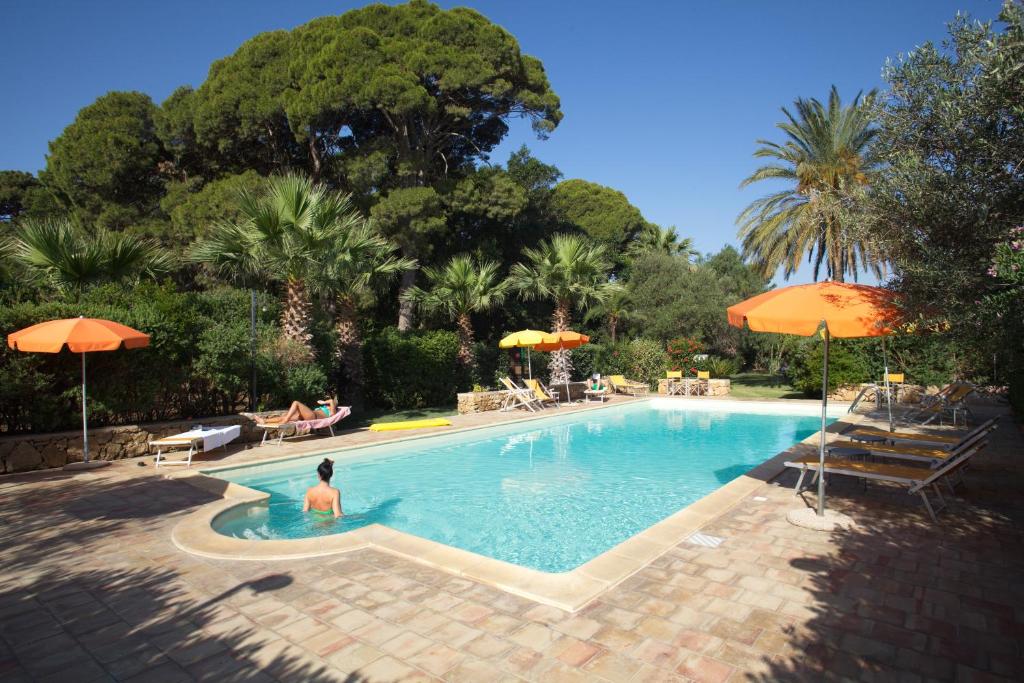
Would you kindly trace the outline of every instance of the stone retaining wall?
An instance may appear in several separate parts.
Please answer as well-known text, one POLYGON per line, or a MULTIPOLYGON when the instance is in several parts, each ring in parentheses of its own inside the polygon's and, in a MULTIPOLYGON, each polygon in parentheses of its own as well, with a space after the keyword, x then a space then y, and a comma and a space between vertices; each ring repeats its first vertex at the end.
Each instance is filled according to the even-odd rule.
MULTIPOLYGON (((89 431, 90 460, 114 460, 145 455, 148 451, 148 441, 188 431, 194 425, 201 424, 208 427, 241 425, 241 435, 234 443, 258 441, 262 438, 262 430, 256 428, 253 418, 243 415, 234 415, 211 418, 107 427, 89 431)), ((20 435, 0 438, 0 473, 9 473, 59 467, 68 463, 82 460, 82 443, 81 432, 70 431, 61 433, 20 435)))

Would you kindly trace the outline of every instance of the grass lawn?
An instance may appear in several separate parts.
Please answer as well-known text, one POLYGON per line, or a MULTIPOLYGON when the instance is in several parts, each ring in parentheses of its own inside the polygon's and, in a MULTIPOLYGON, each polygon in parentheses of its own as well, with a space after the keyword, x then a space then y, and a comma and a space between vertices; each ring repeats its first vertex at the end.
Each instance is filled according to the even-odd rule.
POLYGON ((755 373, 741 373, 731 377, 730 396, 738 398, 787 399, 802 399, 807 397, 795 390, 780 377, 774 375, 755 373))
POLYGON ((373 423, 380 423, 435 418, 456 415, 458 410, 453 406, 446 406, 442 407, 433 407, 395 411, 390 411, 382 409, 367 410, 353 417, 353 421, 345 425, 346 428, 354 428, 367 427, 373 423))

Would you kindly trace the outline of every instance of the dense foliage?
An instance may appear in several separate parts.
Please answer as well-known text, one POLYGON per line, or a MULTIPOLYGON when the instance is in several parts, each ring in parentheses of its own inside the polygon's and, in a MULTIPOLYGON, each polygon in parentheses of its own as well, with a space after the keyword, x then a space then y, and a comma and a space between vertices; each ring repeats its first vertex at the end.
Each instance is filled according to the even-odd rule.
POLYGON ((1002 31, 960 16, 950 26, 950 40, 943 46, 925 44, 887 66, 885 74, 889 87, 877 106, 879 160, 884 164, 861 215, 864 234, 889 256, 896 273, 892 285, 901 293, 911 316, 921 319, 920 327, 941 329, 951 346, 949 354, 956 357, 955 373, 961 377, 1012 383, 1024 397, 1024 298, 1013 292, 1012 268, 999 267, 1013 249, 1013 230, 1024 222, 1024 5, 1007 1, 1000 18, 1002 31))
MULTIPOLYGON (((501 165, 490 158, 514 117, 527 117, 539 137, 553 133, 563 116, 541 61, 522 53, 514 37, 475 11, 416 0, 393 6, 379 4, 254 37, 214 64, 198 88, 181 87, 159 106, 143 93, 111 91, 89 105, 52 141, 46 167, 39 175, 0 170, 0 332, 59 317, 89 315, 114 319, 152 334, 152 346, 141 351, 91 355, 95 424, 207 415, 337 395, 347 404, 404 408, 453 403, 456 390, 491 387, 526 359, 495 348, 503 334, 525 328, 586 331, 593 342, 570 353, 533 354, 534 374, 557 382, 613 372, 652 383, 671 368, 728 376, 743 368, 789 377, 808 394, 820 389, 821 340, 752 333, 727 326, 724 309, 769 287, 767 273, 780 265, 790 271, 805 257, 836 280, 885 262, 913 323, 888 341, 889 364, 917 384, 942 384, 953 377, 1008 383, 1024 398, 1024 229, 1024 10, 1008 1, 998 29, 958 18, 945 48, 925 44, 886 68, 888 89, 844 105, 835 92, 824 102, 801 97, 783 125, 785 143, 765 142, 758 155, 771 161, 747 180, 782 179, 791 184, 743 214, 745 258, 732 247, 701 256, 678 230, 652 224, 620 191, 579 178, 568 179, 522 146, 501 165), (249 320, 252 293, 258 301, 255 338, 249 320)), ((77 356, 14 353, 0 350, 0 432, 67 428, 76 424, 77 356)), ((881 377, 881 351, 877 339, 836 343, 832 382, 855 383, 881 377)))

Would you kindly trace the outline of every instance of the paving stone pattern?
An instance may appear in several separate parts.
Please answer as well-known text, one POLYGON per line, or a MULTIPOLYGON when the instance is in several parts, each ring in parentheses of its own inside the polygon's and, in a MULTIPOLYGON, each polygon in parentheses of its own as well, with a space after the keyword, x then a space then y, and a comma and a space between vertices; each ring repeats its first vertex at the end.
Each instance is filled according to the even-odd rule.
POLYGON ((829 504, 854 516, 858 529, 830 534, 795 528, 784 520, 789 508, 815 503, 813 496, 793 497, 791 474, 769 483, 701 530, 726 540, 716 549, 684 542, 574 615, 377 551, 301 561, 271 562, 212 561, 180 552, 169 540, 174 523, 213 496, 129 462, 88 473, 38 472, 0 478, 0 681, 19 681, 453 681, 736 681, 740 680, 991 681, 1024 679, 1021 644, 1024 639, 1024 476, 1021 472, 1024 439, 1011 418, 1005 416, 989 447, 967 474, 967 486, 932 526, 917 503, 893 488, 834 480, 829 504))

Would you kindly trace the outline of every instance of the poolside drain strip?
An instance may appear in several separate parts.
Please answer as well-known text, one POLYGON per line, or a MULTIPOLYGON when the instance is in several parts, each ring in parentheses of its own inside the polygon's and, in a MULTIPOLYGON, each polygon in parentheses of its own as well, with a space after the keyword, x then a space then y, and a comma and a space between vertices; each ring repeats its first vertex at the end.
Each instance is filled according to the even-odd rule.
POLYGON ((686 541, 691 544, 711 548, 716 548, 724 542, 725 538, 708 535, 697 532, 689 536, 686 541))

